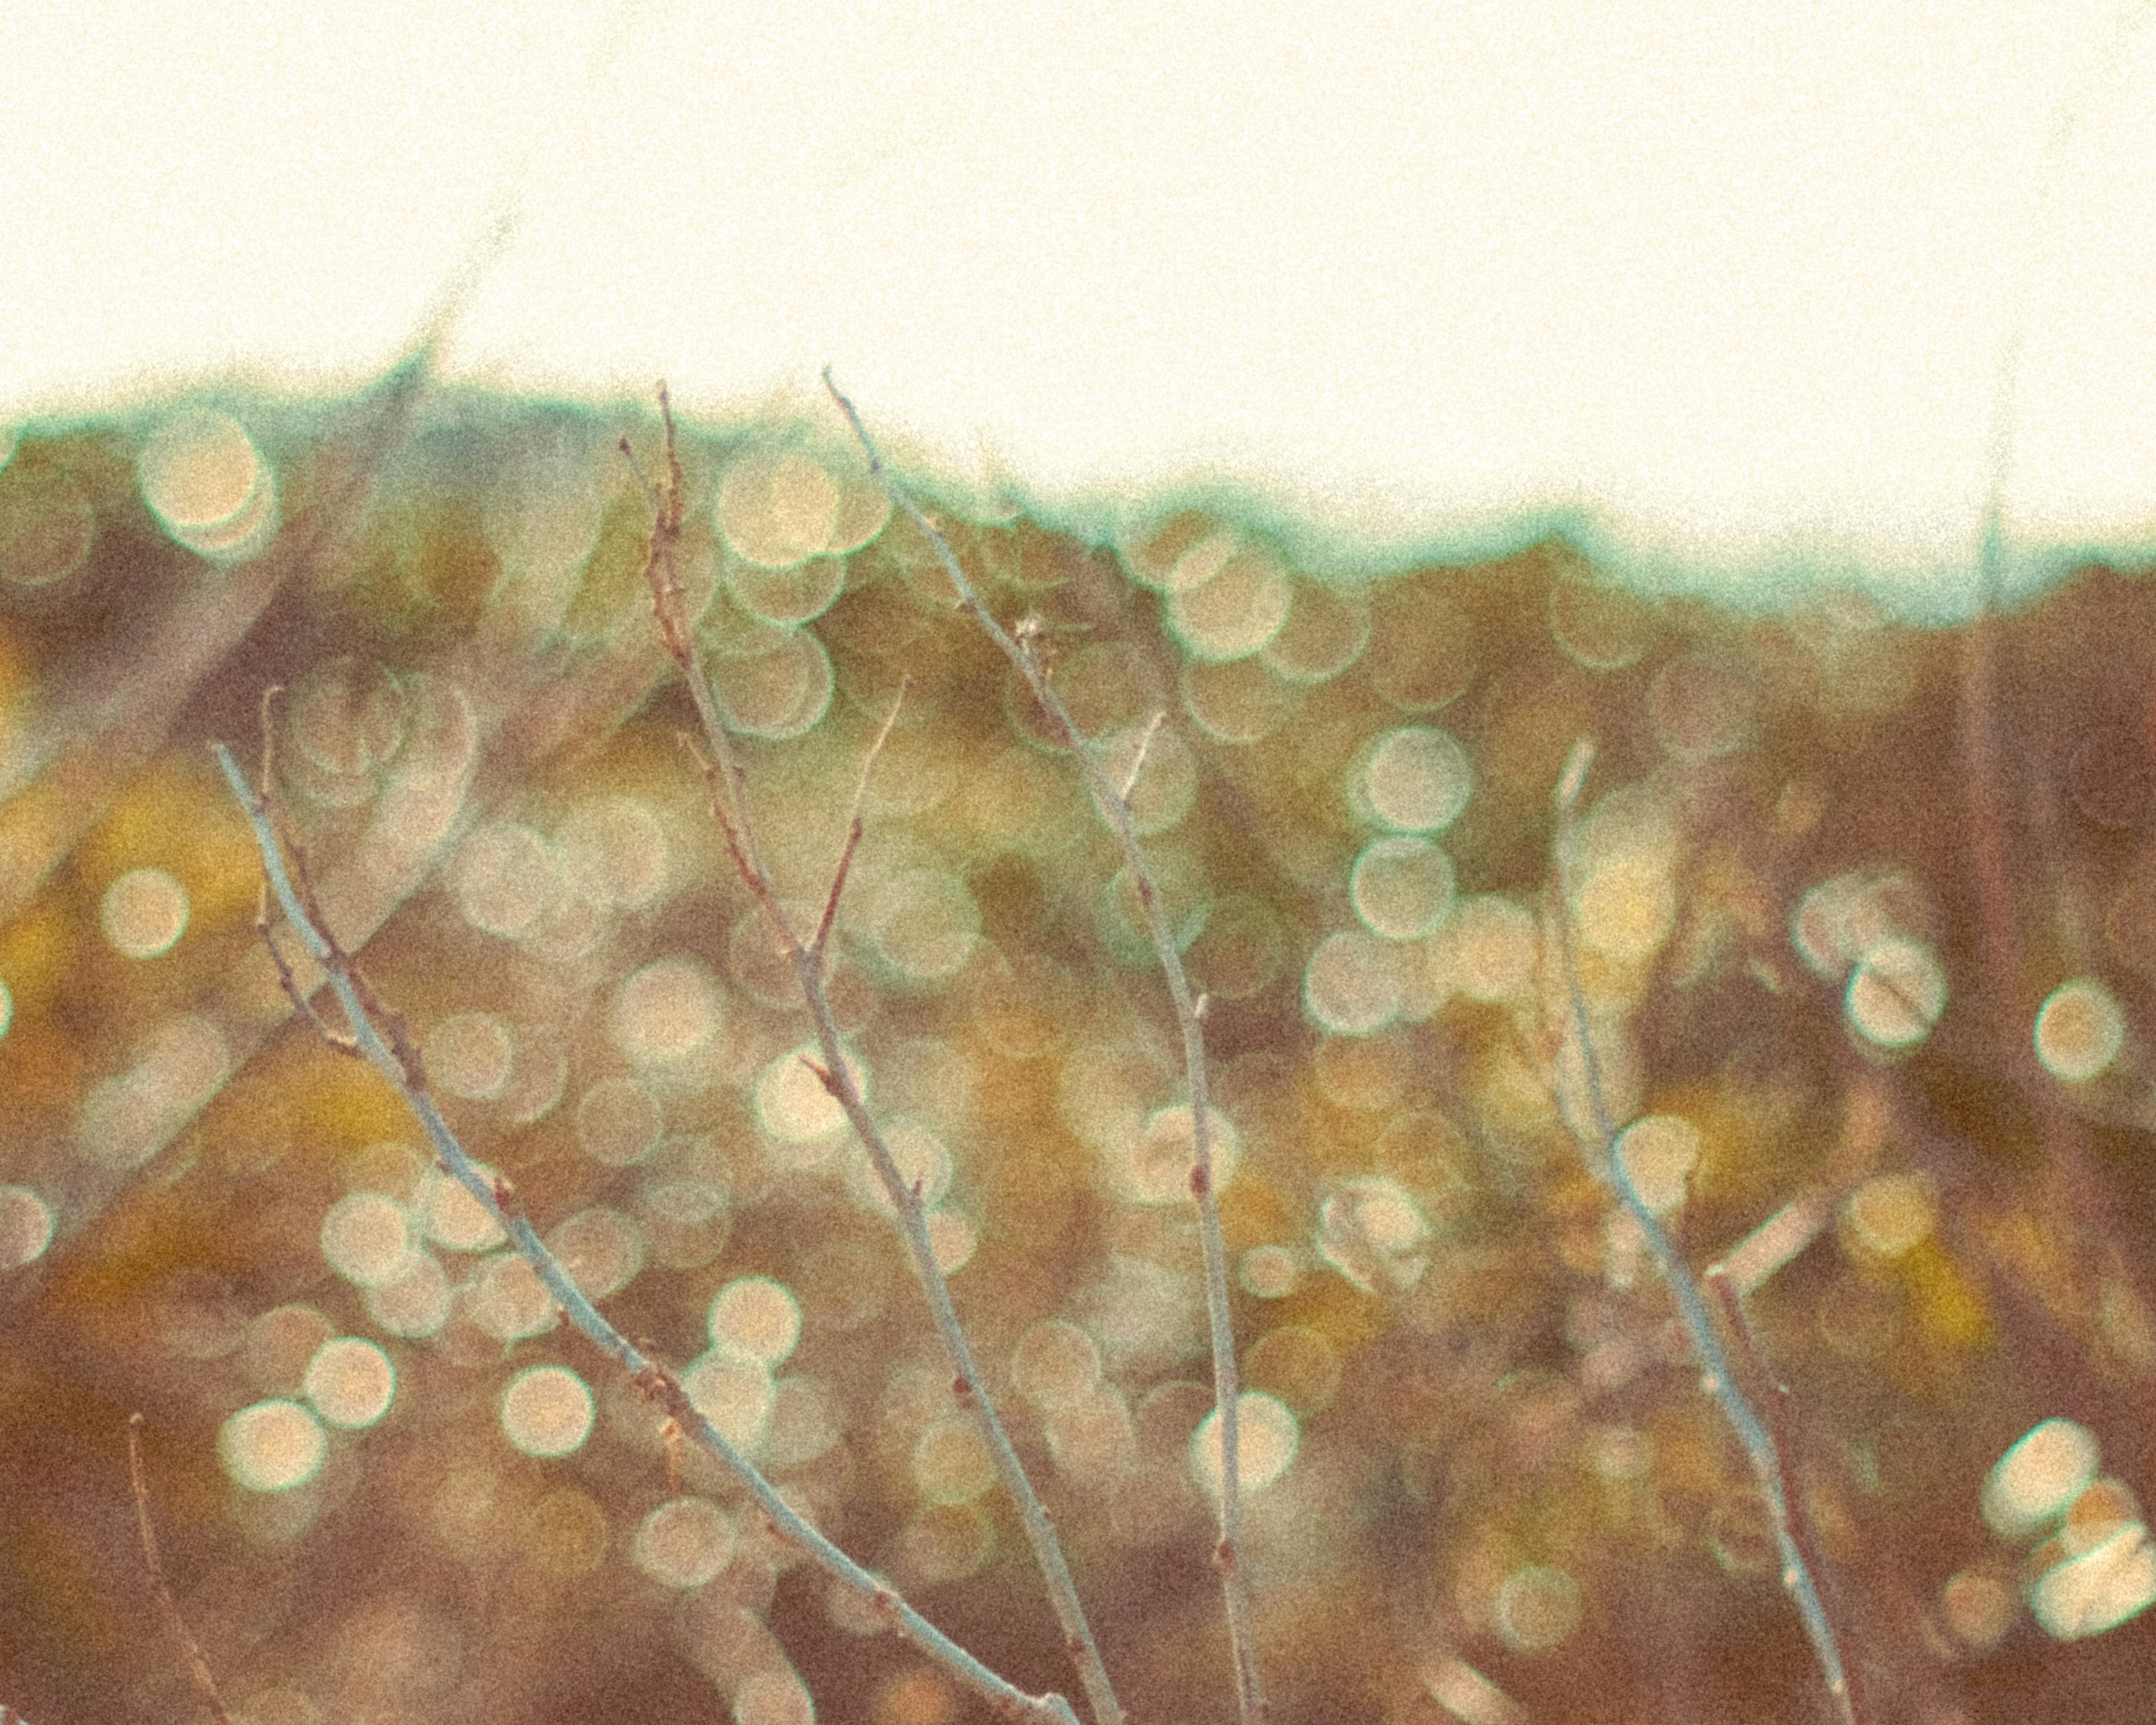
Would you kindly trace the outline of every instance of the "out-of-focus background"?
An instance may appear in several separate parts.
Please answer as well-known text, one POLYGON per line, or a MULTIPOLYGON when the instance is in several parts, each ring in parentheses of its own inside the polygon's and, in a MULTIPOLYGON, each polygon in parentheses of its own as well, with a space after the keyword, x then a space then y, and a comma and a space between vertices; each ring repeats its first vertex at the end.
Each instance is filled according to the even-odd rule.
POLYGON ((345 13, 291 0, 130 1, 90 15, 22 8, 0 39, 0 415, 112 403, 214 375, 344 390, 389 364, 512 212, 506 249, 477 280, 444 356, 449 373, 522 391, 613 398, 666 376, 691 412, 725 418, 803 402, 833 362, 916 462, 968 486, 1013 487, 1081 526, 1168 487, 1224 480, 1320 526, 1328 552, 1440 540, 1453 557, 1517 548, 1561 511, 1590 522, 1601 562, 1668 584, 1867 578, 1909 606, 1965 613, 2001 356, 2018 299, 2028 311, 2010 502, 2017 537, 2030 547, 2145 545, 2156 536, 2156 438, 2133 381, 2156 372, 2148 258, 2156 254, 2156 136, 2138 119, 2156 83, 2156 44, 2113 0, 1955 8, 1884 0, 1768 12, 1732 0, 1422 6, 1240 4, 739 5, 390 3, 345 13))
MULTIPOLYGON (((1553 963, 1551 789, 1582 737, 1600 744, 1569 845, 1581 990, 1618 1120, 1618 1153, 1696 1268, 1725 1260, 1792 1388, 1783 1413, 1799 1495, 1880 1720, 2005 1725, 2035 1715, 2137 1722, 2156 1673, 2156 1553, 2143 1512, 2156 1388, 2156 655, 2145 574, 2092 567, 2068 588, 1983 629, 1922 630, 1845 591, 1773 619, 1653 598, 1553 539, 1498 562, 1328 582, 1301 565, 1260 521, 1185 508, 1091 546, 1023 519, 945 516, 997 615, 1027 619, 1081 725, 1127 773, 1172 926, 1205 993, 1253 1488, 1247 1558, 1281 1725, 1826 1717, 1762 1504, 1637 1235, 1589 1170, 1553 963)), ((142 1415, 173 1589, 245 1725, 496 1725, 594 1716, 950 1725, 979 1717, 946 1677, 875 1630, 559 1321, 487 1219, 434 1172, 400 1100, 294 1018, 253 926, 260 877, 244 824, 204 745, 221 738, 251 758, 272 685, 273 785, 332 927, 403 1016, 456 1127, 631 1336, 849 1548, 992 1663, 1029 1686, 1069 1686, 1059 1636, 843 1120, 800 1063, 805 1015, 711 819, 639 577, 649 512, 614 439, 660 459, 649 412, 619 415, 433 390, 407 377, 332 412, 228 398, 27 436, 0 475, 0 1701, 37 1725, 174 1717, 196 1706, 156 1625, 126 1485, 124 1432, 142 1415)), ((910 678, 837 927, 832 993, 883 1120, 932 1206, 934 1240, 1135 1717, 1223 1722, 1233 1713, 1214 1585, 1203 1432, 1209 1398, 1176 1030, 1121 860, 1023 686, 829 418, 684 449, 684 586, 782 894, 820 903, 870 738, 910 678)))
POLYGON ((1714 7, 1334 11, 1321 39, 1283 8, 117 8, 0 23, 0 1704, 38 1725, 177 1717, 195 1704, 155 1624, 125 1481, 127 1416, 143 1414, 149 1472, 179 1604, 245 1725, 521 1724, 557 1716, 952 1725, 973 1716, 746 1511, 566 1333, 485 1219, 439 1180, 396 1098, 294 1019, 254 930, 257 869, 204 744, 254 756, 267 690, 275 788, 337 932, 406 1017, 435 1085, 478 1153, 633 1335, 849 1548, 1031 1686, 1070 1685, 1009 1516, 957 1414, 879 1199, 797 1055, 806 1032, 677 735, 687 711, 639 583, 649 505, 613 445, 659 459, 650 386, 671 380, 688 419, 683 551, 701 648, 788 897, 821 895, 868 740, 912 680, 870 788, 832 988, 843 1030, 932 1197, 937 1247, 1137 1718, 1225 1719, 1226 1655, 1207 1567, 1206 1405, 1175 1040, 1128 880, 1023 690, 955 613, 942 577, 818 393, 827 361, 947 525, 1006 621, 1029 619, 1089 734, 1127 767, 1178 939, 1208 997, 1239 1339, 1252 1403, 1251 1564, 1277 1720, 1393 1725, 1810 1720, 1825 1716, 1755 1490, 1559 1106, 1550 790, 1575 743, 1600 745, 1570 858, 1583 993, 1627 1134, 1621 1153, 1696 1266, 1724 1257, 1790 1384, 1790 1452, 1856 1667, 1881 1719, 2139 1719, 2156 1672, 2156 659, 2145 572, 2156 439, 2121 380, 2151 375, 2149 87, 2135 14, 2033 7, 2007 18, 1856 3, 1800 20, 1714 7), (1913 623, 1964 614, 2016 305, 2026 312, 2006 478, 2010 583, 2072 576, 2041 603, 1960 630, 1913 623))

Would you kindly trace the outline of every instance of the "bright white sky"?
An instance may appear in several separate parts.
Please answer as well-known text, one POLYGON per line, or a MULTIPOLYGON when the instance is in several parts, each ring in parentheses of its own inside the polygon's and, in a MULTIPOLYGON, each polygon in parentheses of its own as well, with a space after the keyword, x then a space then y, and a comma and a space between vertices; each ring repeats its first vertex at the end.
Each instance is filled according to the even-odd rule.
POLYGON ((1825 0, 1799 6, 1741 0, 1069 0, 542 3, 543 0, 121 0, 100 7, 14 5, 0 27, 0 417, 109 405, 239 372, 281 388, 346 388, 393 361, 513 186, 521 220, 471 295, 445 369, 519 392, 642 396, 660 375, 700 417, 819 407, 814 377, 826 361, 912 462, 1068 510, 1224 477, 1360 546, 1504 533, 1539 509, 1589 510, 1614 548, 1681 567, 1965 573, 1979 519, 1998 361, 2017 292, 2030 307, 2009 516, 2019 543, 2156 544, 2156 29, 2105 59, 2120 0, 1825 0), (2030 213, 2063 103, 2089 90, 2032 262, 2030 213))

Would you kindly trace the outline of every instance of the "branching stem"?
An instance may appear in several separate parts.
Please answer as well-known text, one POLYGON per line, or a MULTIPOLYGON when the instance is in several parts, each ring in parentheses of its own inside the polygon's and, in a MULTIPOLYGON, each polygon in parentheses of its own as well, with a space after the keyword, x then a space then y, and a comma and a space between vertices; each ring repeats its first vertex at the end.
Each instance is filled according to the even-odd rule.
MULTIPOLYGON (((1594 1142, 1582 1144, 1591 1168, 1610 1189, 1636 1226, 1662 1279, 1671 1290, 1707 1392, 1737 1435, 1774 1522, 1784 1589, 1794 1602, 1840 1725, 1865 1725, 1835 1630, 1826 1611, 1799 1524, 1804 1512, 1782 1445, 1745 1396, 1719 1337, 1705 1293, 1656 1215, 1640 1194, 1618 1153, 1618 1133, 1592 1038, 1571 922, 1573 900, 1567 860, 1573 812, 1592 759, 1593 745, 1584 739, 1576 746, 1557 787, 1552 877, 1556 901, 1550 917, 1568 1016, 1568 1035, 1578 1051, 1594 1142)), ((1737 1310, 1740 1336, 1752 1338, 1740 1307, 1737 1310)))
POLYGON ((1060 1695, 1029 1696, 993 1671, 925 1619, 885 1583, 853 1560, 794 1509, 757 1468, 731 1445, 691 1401, 674 1373, 634 1347, 592 1303, 536 1232, 508 1182, 484 1172, 465 1151, 430 1096, 420 1063, 400 1022, 382 1008, 313 907, 311 891, 290 866, 265 793, 251 787, 228 750, 218 743, 213 751, 227 782, 250 823, 272 894, 296 937, 323 971, 360 1055, 399 1091, 424 1130, 443 1168, 491 1215, 572 1325, 624 1368, 679 1430, 713 1455, 765 1514, 777 1531, 871 1606, 881 1620, 986 1702, 998 1718, 1029 1725, 1078 1725, 1070 1703, 1060 1695))
MULTIPOLYGON (((873 475, 932 547, 953 587, 958 603, 1017 669, 1081 766, 1096 807, 1122 846, 1170 993, 1183 1043, 1193 1125, 1193 1164, 1189 1182, 1199 1220, 1221 1461, 1219 1533, 1215 1558, 1224 1588, 1241 1719, 1247 1725, 1266 1717, 1268 1709, 1255 1658, 1249 1589, 1243 1567, 1238 1382, 1223 1234, 1212 1156, 1210 1111, 1199 1008, 1192 994, 1158 887, 1147 863, 1127 798, 1054 689, 1029 634, 1021 641, 991 615, 946 539, 890 472, 852 403, 839 391, 827 368, 824 382, 864 449, 873 475)), ((1138 752, 1139 768, 1153 737, 1149 729, 1138 752)))
POLYGON ((930 1235, 922 1191, 906 1178, 881 1129, 870 1111, 842 1041, 825 986, 827 945, 862 830, 862 809, 870 772, 898 716, 895 705, 867 755, 854 797, 847 831, 815 933, 805 942, 796 931, 761 857, 747 802, 746 780, 694 640, 675 558, 683 510, 683 487, 670 405, 662 384, 660 398, 665 436, 666 480, 654 484, 637 470, 654 509, 654 528, 645 573, 662 641, 685 678, 699 715, 715 811, 737 871, 757 902, 793 970, 810 1016, 821 1060, 808 1065, 855 1129, 889 1200, 952 1372, 954 1396, 975 1420, 1025 1532, 1097 1725, 1121 1725, 1124 1717, 1050 1518, 1032 1485, 991 1397, 961 1324, 930 1235))

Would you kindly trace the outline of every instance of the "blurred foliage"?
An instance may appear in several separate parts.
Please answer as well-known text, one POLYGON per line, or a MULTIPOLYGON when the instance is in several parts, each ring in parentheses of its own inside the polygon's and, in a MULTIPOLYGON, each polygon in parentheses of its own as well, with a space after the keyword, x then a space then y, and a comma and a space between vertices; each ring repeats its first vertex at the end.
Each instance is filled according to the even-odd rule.
MULTIPOLYGON (((1598 742, 1578 908, 1597 1030, 1627 1116, 1681 1122, 1674 1227, 1702 1268, 1780 1218, 1750 1305, 1792 1392, 1797 1466, 1875 1717, 2138 1718, 2156 1661, 2146 1619, 2082 1640, 2046 1635, 2020 1604, 2026 1558, 1978 1515, 1987 1471, 2040 1419, 2065 1415, 2099 1436, 2105 1467, 2144 1485, 2150 1470, 2156 629, 2145 585, 2092 568, 2023 615, 1923 633, 1833 596, 1786 616, 1660 603, 1604 584, 1559 542, 1479 566, 1330 586, 1288 567, 1258 531, 1202 511, 1147 523, 1117 547, 1063 539, 1024 519, 949 526, 989 604, 1026 621, 1081 723, 1128 765, 1163 715, 1132 793, 1199 984, 1237 1168, 1223 1199, 1252 1387, 1292 1414, 1299 1448, 1253 1498, 1251 1558, 1276 1718, 1671 1721, 1825 1717, 1741 1457, 1554 1101, 1548 913, 1551 788, 1576 739, 1598 742), (2030 1027, 2050 993, 2087 976, 2123 1009, 2123 1039, 2092 1076, 2062 1081, 2037 1059, 2030 1027), (1929 1014, 1911 985, 1878 984, 1913 1035, 1867 1029, 1862 971, 1900 940, 1945 979, 1929 1014), (1997 770, 1973 778, 1963 737, 1969 665, 1989 654, 1997 770), (2011 891, 1987 909, 1971 859, 1988 843, 2011 891)), ((254 929, 258 874, 203 744, 278 735, 277 785, 334 924, 424 1050, 474 1152, 512 1176, 542 1230, 573 1224, 610 1314, 678 1365, 711 1348, 706 1313, 722 1284, 767 1277, 798 1302, 759 1433, 773 1474, 934 1619, 1015 1681, 1071 1689, 1012 1516, 944 1429, 953 1411, 895 1237, 843 1139, 785 1087, 807 1026, 727 865, 639 581, 643 494, 612 445, 623 418, 393 388, 334 413, 232 408, 253 438, 265 540, 223 531, 136 471, 153 425, 32 429, 0 472, 0 1698, 36 1725, 178 1717, 196 1705, 153 1624, 126 1466, 127 1414, 145 1414, 165 1561, 226 1699, 253 1724, 796 1715, 921 1725, 977 1717, 941 1676, 832 1604, 828 1583, 743 1517, 713 1470, 548 1314, 521 1322, 484 1242, 446 1218, 393 1094, 293 1022, 254 929), (394 1365, 385 1418, 331 1431, 319 1470, 290 1490, 250 1491, 229 1466, 232 1415, 262 1400, 333 1399, 305 1374, 314 1348, 370 1337, 394 1365), (519 1452, 501 1399, 517 1372, 557 1361, 584 1375, 597 1422, 573 1453, 519 1452), (670 1557, 649 1518, 682 1496, 709 1496, 720 1568, 670 1557), (331 1246, 331 1207, 390 1217, 389 1271, 331 1246)), ((1180 1204, 1174 1028, 1117 857, 1023 686, 957 614, 926 545, 886 522, 848 451, 801 434, 686 440, 698 634, 737 723, 767 851, 786 891, 819 900, 864 752, 906 678, 905 709, 870 785, 832 988, 872 1091, 947 1189, 956 1291, 1136 1719, 1225 1718, 1233 1702, 1206 1512, 1187 1458, 1208 1402, 1194 1229, 1180 1204)))

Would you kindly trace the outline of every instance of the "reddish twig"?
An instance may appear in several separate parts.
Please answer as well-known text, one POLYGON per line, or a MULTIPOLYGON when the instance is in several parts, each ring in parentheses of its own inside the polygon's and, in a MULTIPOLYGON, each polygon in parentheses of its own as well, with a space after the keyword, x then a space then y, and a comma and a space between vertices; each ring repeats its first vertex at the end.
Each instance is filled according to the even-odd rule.
POLYGON ((156 1604, 164 1630, 204 1706, 219 1725, 232 1724, 202 1650, 185 1623, 171 1590, 162 1567, 150 1502, 147 1479, 141 1440, 143 1415, 139 1411, 131 1414, 128 1425, 129 1463, 140 1540, 156 1604))
MULTIPOLYGON (((365 1060, 402 1094, 427 1135, 442 1166, 493 1218, 569 1322, 654 1395, 679 1428, 716 1457, 785 1538, 853 1592, 871 1600, 889 1589, 803 1517, 691 1402, 672 1373, 629 1342, 585 1294, 536 1230, 507 1182, 483 1170, 465 1150, 427 1089, 421 1062, 402 1023, 362 981, 352 960, 321 924, 319 906, 295 876, 266 790, 250 785, 228 750, 217 744, 212 751, 233 794, 248 818, 272 893, 294 933, 324 973, 365 1060)), ((900 1599, 890 1620, 912 1645, 983 1698, 1000 1717, 1035 1725, 1076 1725, 1076 1715, 1060 1694, 1028 1695, 993 1671, 900 1599)))
POLYGON ((664 384, 660 390, 667 477, 655 485, 635 467, 654 512, 652 541, 644 568, 662 642, 682 674, 700 718, 705 752, 699 757, 730 857, 794 970, 823 1058, 805 1061, 851 1124, 890 1202, 960 1392, 957 1398, 973 1416, 1024 1527, 1098 1725, 1121 1725, 1123 1716, 1053 1525, 983 1384, 930 1235, 921 1188, 907 1181, 866 1102, 844 1051, 824 983, 827 943, 862 832, 862 810, 870 774, 897 719, 897 707, 887 716, 864 762, 840 853, 813 941, 804 942, 795 930, 759 851, 748 810, 747 783, 703 664, 692 643, 676 556, 684 503, 676 430, 664 384))
MULTIPOLYGON (((1718 1262, 1704 1272, 1701 1281, 1717 1301, 1729 1329, 1736 1338, 1773 1445, 1789 1541, 1817 1583, 1821 1597, 1820 1609, 1831 1619, 1825 1581, 1827 1574, 1816 1531, 1795 1470, 1794 1395, 1773 1368, 1745 1310, 1742 1291, 1727 1266, 1718 1262)), ((1869 1717, 1853 1663, 1845 1662, 1844 1673, 1848 1692, 1848 1714, 1861 1722, 1869 1717)))
POLYGON ((911 676, 904 676, 892 707, 865 756, 855 793, 848 829, 815 937, 808 948, 821 965, 843 891, 864 829, 863 809, 871 774, 896 722, 911 685, 911 676))
POLYGON ((1574 811, 1595 752, 1592 741, 1583 737, 1574 747, 1554 793, 1549 929, 1558 971, 1563 1031, 1558 1040, 1577 1045, 1589 1118, 1581 1123, 1563 1109, 1592 1171, 1604 1183, 1635 1225, 1661 1278, 1674 1296, 1681 1324, 1701 1372, 1702 1389, 1715 1402, 1738 1440, 1774 1523, 1784 1583, 1810 1640, 1826 1692, 1842 1725, 1863 1725, 1838 1637, 1820 1596, 1815 1566, 1799 1543, 1797 1524, 1803 1519, 1786 1486, 1787 1462, 1775 1430, 1756 1412, 1738 1382, 1714 1325, 1705 1292, 1658 1217, 1640 1194, 1618 1151, 1619 1132, 1592 1035, 1573 927, 1575 903, 1570 865, 1574 811))

